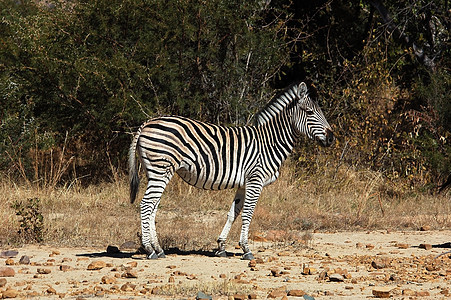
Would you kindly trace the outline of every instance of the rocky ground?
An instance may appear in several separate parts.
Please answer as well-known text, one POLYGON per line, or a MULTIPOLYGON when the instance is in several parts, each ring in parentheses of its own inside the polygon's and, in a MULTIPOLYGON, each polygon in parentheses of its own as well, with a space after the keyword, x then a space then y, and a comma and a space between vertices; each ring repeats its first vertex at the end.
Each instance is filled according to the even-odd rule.
POLYGON ((390 232, 385 231, 355 232, 314 233, 291 245, 271 241, 268 233, 255 235, 251 247, 257 259, 251 262, 240 260, 240 250, 230 246, 228 258, 212 258, 213 252, 195 252, 169 251, 165 259, 147 260, 141 255, 134 254, 133 245, 111 246, 107 248, 62 248, 32 245, 16 249, 1 249, 0 260, 0 298, 21 297, 83 299, 99 297, 117 299, 138 299, 143 298, 166 299, 193 299, 197 298, 230 299, 334 299, 338 298, 357 299, 373 298, 438 299, 451 299, 451 253, 440 255, 450 250, 451 230, 433 231, 423 227, 424 231, 390 232))

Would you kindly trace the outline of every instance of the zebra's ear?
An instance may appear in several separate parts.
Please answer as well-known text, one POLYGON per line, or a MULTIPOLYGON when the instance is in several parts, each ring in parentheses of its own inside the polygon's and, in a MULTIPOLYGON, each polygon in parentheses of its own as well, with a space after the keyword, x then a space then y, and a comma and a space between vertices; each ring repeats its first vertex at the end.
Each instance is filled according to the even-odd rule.
POLYGON ((299 99, 302 99, 307 92, 307 87, 305 83, 303 82, 301 82, 298 86, 298 95, 299 99))

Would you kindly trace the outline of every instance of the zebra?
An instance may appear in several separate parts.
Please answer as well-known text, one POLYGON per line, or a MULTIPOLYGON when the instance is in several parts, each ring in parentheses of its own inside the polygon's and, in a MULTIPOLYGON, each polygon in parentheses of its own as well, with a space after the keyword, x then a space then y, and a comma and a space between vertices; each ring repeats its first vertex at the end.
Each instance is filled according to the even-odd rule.
POLYGON ((147 187, 140 204, 141 230, 142 247, 146 253, 148 259, 164 258, 165 254, 158 241, 155 224, 155 218, 161 196, 175 172, 187 183, 200 189, 217 190, 238 188, 228 214, 226 222, 217 240, 218 246, 215 256, 226 257, 225 245, 227 237, 232 225, 242 211, 242 224, 239 244, 243 252, 242 259, 250 260, 254 258, 249 248, 248 239, 249 226, 259 197, 263 187, 273 182, 278 178, 281 165, 291 152, 299 136, 303 134, 323 146, 330 146, 334 141, 334 136, 330 126, 317 103, 310 98, 306 84, 302 82, 287 87, 280 95, 273 98, 256 116, 253 126, 228 127, 215 125, 179 116, 169 116, 159 117, 149 120, 140 127, 134 137, 129 150, 130 199, 133 204, 137 194, 139 183, 136 158, 137 153, 147 176, 147 187))

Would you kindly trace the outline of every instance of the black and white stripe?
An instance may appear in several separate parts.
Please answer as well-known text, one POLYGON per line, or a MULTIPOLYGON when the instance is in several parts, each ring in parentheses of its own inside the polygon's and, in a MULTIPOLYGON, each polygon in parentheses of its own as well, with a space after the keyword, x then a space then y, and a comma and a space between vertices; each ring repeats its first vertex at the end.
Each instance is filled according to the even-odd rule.
POLYGON ((136 150, 144 167, 148 181, 146 191, 141 202, 142 243, 149 258, 163 257, 164 253, 158 242, 155 227, 155 216, 161 196, 167 184, 175 172, 188 183, 199 188, 214 190, 237 188, 237 192, 227 217, 227 221, 218 239, 219 249, 216 255, 225 256, 225 242, 231 226, 242 210, 242 226, 240 244, 244 252, 243 258, 249 259, 253 258, 248 246, 248 230, 257 201, 263 187, 277 179, 280 166, 291 152, 299 135, 304 134, 326 146, 330 146, 334 138, 329 125, 318 105, 308 97, 306 84, 300 83, 289 87, 280 95, 272 100, 256 117, 255 126, 229 127, 219 126, 177 116, 171 116, 152 119, 141 126, 136 134, 130 147, 129 159, 130 179, 130 196, 132 203, 136 196, 139 182, 136 165, 136 150))

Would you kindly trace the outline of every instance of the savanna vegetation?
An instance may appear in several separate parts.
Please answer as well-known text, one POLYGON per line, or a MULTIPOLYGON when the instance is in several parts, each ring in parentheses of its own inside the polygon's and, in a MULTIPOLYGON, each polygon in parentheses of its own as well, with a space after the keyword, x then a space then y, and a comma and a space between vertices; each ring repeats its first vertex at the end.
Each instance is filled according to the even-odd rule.
MULTIPOLYGON (((176 114, 224 125, 252 125, 252 117, 280 89, 295 81, 305 80, 309 83, 311 95, 318 100, 337 137, 334 147, 323 149, 303 138, 284 170, 281 180, 263 194, 254 219, 254 230, 284 229, 288 230, 397 227, 414 228, 424 221, 440 229, 451 225, 449 192, 436 193, 451 172, 451 125, 449 17, 448 0, 389 1, 171 1, 121 0, 27 1, 5 0, 0 2, 0 157, 1 189, 0 235, 2 243, 20 240, 87 244, 130 238, 139 229, 137 207, 127 203, 127 153, 132 134, 143 121, 154 116, 176 114), (109 232, 97 227, 100 215, 109 232)), ((161 218, 160 223, 180 225, 179 240, 192 247, 202 247, 183 230, 187 225, 183 215, 225 213, 234 192, 219 194, 194 190, 176 181, 164 196, 173 199, 162 202, 162 210, 175 218, 161 218)), ((210 224, 213 243, 222 225, 210 224)), ((176 243, 167 230, 166 247, 176 243)))

